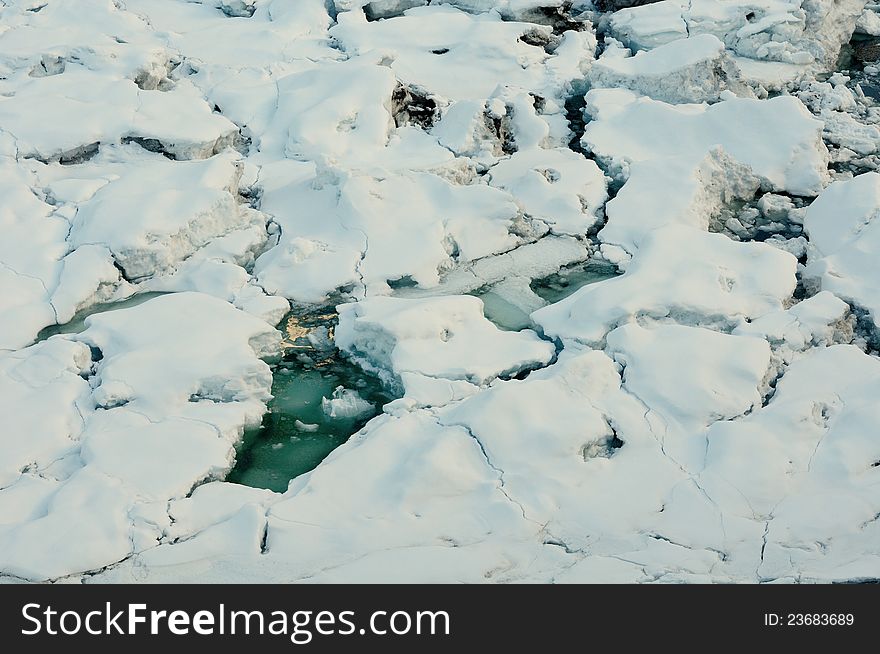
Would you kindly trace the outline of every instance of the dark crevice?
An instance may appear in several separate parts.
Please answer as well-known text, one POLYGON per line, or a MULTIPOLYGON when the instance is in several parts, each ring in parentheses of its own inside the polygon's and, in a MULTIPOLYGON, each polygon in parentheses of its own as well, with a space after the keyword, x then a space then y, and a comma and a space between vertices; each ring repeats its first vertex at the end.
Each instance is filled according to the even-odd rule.
POLYGON ((527 31, 520 36, 518 40, 527 45, 542 48, 547 54, 551 54, 555 51, 559 44, 560 38, 554 34, 538 28, 534 28, 527 31))
POLYGON ((114 268, 116 268, 119 273, 121 278, 126 282, 131 283, 137 283, 134 279, 129 277, 124 268, 114 256, 112 261, 114 268))
POLYGON ((103 360, 104 356, 102 350, 98 347, 94 345, 89 345, 90 353, 90 358, 93 363, 98 363, 103 360))
POLYGON ((580 154, 586 155, 581 140, 586 127, 587 121, 584 111, 586 104, 585 96, 586 90, 582 88, 577 88, 567 97, 564 105, 567 119, 572 136, 569 142, 568 148, 580 154))
POLYGON ((331 20, 332 25, 336 25, 338 20, 338 11, 335 4, 334 0, 324 0, 324 6, 331 20))
POLYGON ((537 95, 534 93, 530 93, 535 111, 538 115, 542 115, 544 113, 546 106, 546 100, 543 96, 537 95))
POLYGON ((410 288, 417 287, 418 283, 413 279, 411 275, 405 275, 399 278, 391 280, 392 279, 387 280, 387 283, 390 288, 394 290, 405 288, 410 288))
POLYGON ((239 188, 238 195, 246 205, 255 210, 259 210, 261 205, 263 192, 262 188, 256 185, 248 187, 239 188))
POLYGON ((397 17, 403 14, 405 10, 421 6, 425 6, 429 4, 429 0, 400 0, 392 5, 389 10, 387 1, 377 1, 369 2, 362 8, 367 21, 373 21, 397 17))
POLYGON ((122 143, 125 144, 133 143, 152 153, 160 154, 171 160, 176 160, 176 157, 166 149, 163 143, 157 139, 153 138, 136 137, 131 136, 122 138, 122 143))
POLYGON ((586 21, 578 16, 572 16, 573 2, 567 0, 559 6, 553 7, 538 7, 518 14, 515 20, 548 26, 552 29, 552 33, 558 36, 567 31, 583 31, 586 27, 586 21))
POLYGON ((880 330, 878 330, 870 311, 849 301, 854 320, 853 333, 853 342, 858 345, 862 346, 866 353, 876 356, 880 356, 880 330))
POLYGON ((63 165, 72 165, 85 162, 97 155, 100 145, 99 141, 94 143, 88 144, 67 152, 61 154, 58 159, 58 162, 63 165))
POLYGON ((399 84, 392 93, 391 104, 391 111, 395 124, 398 128, 409 125, 415 126, 426 130, 433 126, 439 115, 439 111, 436 101, 426 93, 422 92, 411 86, 399 84))
POLYGON ((252 143, 252 138, 248 135, 244 133, 247 128, 242 126, 239 130, 233 141, 232 146, 233 148, 245 157, 249 155, 252 143))

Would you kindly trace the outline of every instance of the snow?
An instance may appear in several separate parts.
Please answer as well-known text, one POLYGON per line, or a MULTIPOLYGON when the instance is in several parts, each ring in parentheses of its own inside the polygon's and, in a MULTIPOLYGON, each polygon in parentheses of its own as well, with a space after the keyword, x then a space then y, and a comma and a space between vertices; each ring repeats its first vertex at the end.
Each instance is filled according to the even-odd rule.
POLYGON ((527 582, 720 583, 861 581, 880 578, 877 412, 880 373, 876 220, 880 210, 880 116, 876 104, 876 66, 861 65, 876 32, 876 8, 858 0, 668 0, 637 6, 555 0, 85 0, 0 2, 0 413, 8 423, 0 436, 0 581, 131 582, 527 582), (301 473, 275 473, 279 492, 233 483, 257 431, 277 418, 290 419, 284 449, 323 435, 318 422, 338 425, 330 455, 301 473), (285 414, 284 383, 312 404, 310 415, 285 414), (317 390, 290 372, 297 365, 325 385, 317 390), (351 377, 329 379, 342 366, 351 377))
POLYGON ((71 66, 62 74, 22 81, 14 95, 0 97, 0 122, 15 139, 20 156, 48 160, 62 160, 95 143, 116 142, 131 138, 157 141, 166 152, 179 159, 206 158, 232 143, 238 131, 236 126, 227 119, 214 113, 191 83, 181 81, 169 92, 140 90, 131 80, 116 80, 83 68, 71 66), (176 120, 169 122, 163 118, 167 115, 174 115, 176 120))
POLYGON ((267 176, 262 208, 273 214, 282 228, 282 243, 259 259, 255 269, 258 280, 268 290, 302 302, 320 301, 342 285, 359 284, 369 294, 388 294, 388 282, 408 277, 425 288, 438 285, 441 271, 451 269, 454 259, 464 262, 513 249, 520 241, 514 233, 519 210, 509 195, 486 185, 457 185, 427 173, 392 174, 382 179, 359 175, 333 182, 306 164, 306 168, 279 171, 279 188, 273 187, 273 178, 267 176), (296 182, 285 184, 294 174, 296 182), (410 207, 420 208, 414 215, 410 207), (294 213, 287 207, 299 207, 294 213))
POLYGON ((858 176, 848 181, 838 181, 829 186, 808 208, 805 219, 805 227, 810 237, 811 245, 805 277, 817 280, 823 290, 827 290, 869 312, 875 327, 880 326, 880 281, 875 260, 880 242, 877 219, 880 215, 880 174, 871 172, 858 176))
POLYGON ((791 352, 800 352, 811 346, 830 345, 844 337, 847 327, 844 322, 850 311, 850 307, 842 300, 828 291, 822 291, 786 310, 769 313, 749 323, 739 325, 732 333, 737 334, 758 336, 777 346, 782 345, 787 351, 787 359, 793 358, 791 352))
POLYGON ((876 390, 878 370, 876 360, 850 346, 841 345, 815 351, 790 367, 767 409, 737 423, 718 423, 708 434, 709 449, 702 477, 708 491, 729 505, 732 519, 727 530, 743 533, 757 519, 766 523, 765 548, 757 573, 759 579, 770 578, 791 567, 795 561, 817 579, 831 579, 837 567, 855 578, 874 576, 878 558, 869 552, 853 562, 852 553, 865 547, 876 533, 877 496, 871 492, 871 466, 880 453, 875 439, 869 437, 871 421, 876 420, 876 407, 869 399, 876 390), (758 446, 764 455, 758 459, 747 455, 758 446), (780 476, 785 476, 786 483, 779 484, 780 476))
POLYGON ((866 8, 859 17, 856 24, 856 32, 873 36, 880 36, 880 14, 876 11, 876 4, 873 9, 866 8))
MULTIPOLYGON (((491 95, 501 79, 508 85, 536 91, 548 85, 564 82, 567 74, 551 66, 553 59, 542 47, 529 44, 518 38, 527 33, 534 33, 538 40, 550 40, 550 29, 532 24, 503 20, 495 13, 467 14, 452 5, 410 8, 402 17, 371 23, 355 12, 342 13, 337 24, 329 33, 337 39, 347 53, 364 56, 368 53, 380 51, 390 59, 390 69, 400 80, 452 100, 482 99, 491 95), (474 66, 473 61, 480 61, 480 66, 474 66)), ((573 51, 573 72, 577 71, 578 65, 591 59, 595 38, 591 35, 573 51)), ((576 41, 580 38, 574 34, 565 38, 576 41)))

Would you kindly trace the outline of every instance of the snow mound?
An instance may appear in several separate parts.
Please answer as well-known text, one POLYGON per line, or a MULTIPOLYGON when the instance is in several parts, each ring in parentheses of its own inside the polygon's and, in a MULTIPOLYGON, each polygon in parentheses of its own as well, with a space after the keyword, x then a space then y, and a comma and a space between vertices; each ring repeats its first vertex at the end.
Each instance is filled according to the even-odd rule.
POLYGON ((805 228, 809 234, 811 246, 808 255, 808 265, 804 273, 807 279, 816 280, 823 290, 828 290, 868 312, 875 328, 880 327, 880 272, 875 261, 880 249, 880 173, 867 173, 846 181, 838 181, 829 186, 808 208, 805 219, 805 228))
POLYGON ((362 398, 356 390, 346 388, 339 386, 334 390, 331 398, 322 398, 322 409, 326 415, 332 418, 340 418, 344 419, 359 418, 372 412, 374 405, 362 398))
POLYGON ((688 38, 675 40, 648 51, 638 51, 632 57, 627 49, 612 44, 592 66, 588 76, 592 88, 625 88, 654 99, 672 103, 718 102, 725 90, 749 97, 753 91, 740 79, 739 71, 725 49, 724 43, 711 33, 688 38))
POLYGON ((510 192, 524 213, 547 224, 553 233, 577 235, 586 233, 598 220, 597 213, 607 198, 607 180, 595 162, 567 149, 535 149, 521 150, 492 167, 490 184, 510 192))
POLYGON ((782 304, 794 292, 797 261, 792 255, 762 243, 737 243, 722 235, 703 232, 683 226, 669 226, 665 229, 651 232, 623 275, 599 284, 585 286, 563 300, 534 312, 531 317, 548 335, 592 344, 601 343, 610 330, 625 323, 640 320, 674 320, 692 323, 735 325, 744 318, 753 319, 782 308, 782 304), (683 260, 674 254, 684 249, 692 255, 683 260))
POLYGON ((339 306, 339 323, 335 336, 337 346, 363 366, 397 376, 403 373, 414 373, 425 377, 469 381, 475 384, 485 384, 498 376, 511 374, 548 363, 556 353, 553 345, 540 339, 533 331, 503 332, 483 316, 481 300, 470 296, 448 296, 422 299, 376 298, 339 306))
POLYGON ((247 214, 240 210, 236 198, 240 170, 233 155, 226 154, 203 161, 171 162, 164 158, 126 167, 121 176, 102 187, 88 200, 82 203, 73 221, 70 238, 73 247, 98 244, 107 246, 129 280, 137 281, 172 271, 197 250, 217 238, 248 225, 247 214))
POLYGON ((713 148, 719 146, 736 161, 750 167, 753 173, 765 179, 772 188, 800 195, 814 195, 823 188, 827 175, 827 151, 821 140, 822 123, 814 119, 800 101, 791 97, 779 97, 764 101, 742 98, 732 98, 714 105, 672 105, 642 97, 624 89, 595 89, 586 94, 587 111, 593 119, 586 127, 582 143, 615 170, 625 171, 630 163, 677 155, 688 156, 699 162, 713 148))

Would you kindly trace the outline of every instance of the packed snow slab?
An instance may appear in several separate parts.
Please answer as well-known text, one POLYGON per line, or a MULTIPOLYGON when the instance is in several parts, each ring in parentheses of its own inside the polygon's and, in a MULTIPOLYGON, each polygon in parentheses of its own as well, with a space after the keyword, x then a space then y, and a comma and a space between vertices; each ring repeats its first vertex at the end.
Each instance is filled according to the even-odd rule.
POLYGON ((247 213, 240 209, 236 198, 241 171, 234 155, 223 154, 204 161, 173 162, 159 156, 154 161, 134 162, 119 168, 119 177, 103 186, 89 199, 81 204, 72 224, 70 242, 73 247, 89 244, 102 244, 109 249, 129 280, 137 280, 172 271, 182 261, 213 240, 248 225, 247 213))
POLYGON ((156 297, 136 307, 92 316, 86 321, 87 330, 77 337, 101 350, 103 357, 98 370, 99 382, 95 391, 100 404, 127 403, 139 398, 151 403, 161 398, 155 409, 161 409, 165 402, 190 403, 199 401, 230 402, 245 398, 268 399, 263 391, 272 384, 268 366, 259 359, 277 355, 280 333, 260 320, 233 308, 227 303, 203 294, 193 293, 177 293, 156 297))
POLYGON ((413 373, 426 377, 467 381, 477 384, 484 384, 499 376, 546 364, 555 356, 555 349, 551 343, 541 340, 533 331, 503 332, 484 317, 481 300, 472 296, 450 296, 434 298, 414 299, 379 297, 339 306, 339 324, 335 333, 336 345, 363 366, 399 377, 404 373, 413 373))
POLYGON ((0 503, 11 492, 22 509, 0 528, 0 567, 6 574, 37 580, 62 577, 110 565, 161 540, 168 520, 165 509, 168 499, 185 496, 198 481, 224 473, 233 464, 234 448, 246 425, 258 424, 270 394, 271 372, 261 358, 275 354, 281 335, 261 320, 207 295, 183 293, 156 297, 136 307, 95 315, 87 320, 88 329, 73 339, 59 336, 3 358, 4 402, 14 402, 3 411, 19 426, 3 437, 4 483, 0 503), (39 441, 19 442, 23 433, 38 435, 39 441), (56 403, 56 411, 45 412, 46 401, 56 403))
POLYGON ((880 504, 876 491, 880 445, 873 427, 878 418, 877 397, 880 369, 877 359, 851 346, 841 345, 813 350, 792 365, 780 381, 768 407, 739 421, 717 423, 708 432, 708 449, 701 483, 709 494, 726 509, 729 539, 760 524, 764 540, 756 572, 759 580, 785 576, 826 581, 844 578, 876 579, 880 565, 875 545, 880 529, 877 518, 880 504))
POLYGON ((581 155, 568 149, 552 149, 534 148, 516 152, 508 158, 502 160, 490 170, 490 185, 503 189, 512 194, 524 213, 547 224, 553 233, 562 234, 583 235, 598 222, 598 213, 607 198, 607 179, 594 161, 586 159, 581 155))
POLYGON ((472 570, 478 557, 478 574, 485 574, 506 552, 518 553, 517 560, 535 548, 531 545, 536 526, 523 521, 519 508, 504 496, 497 473, 487 462, 477 442, 462 428, 441 426, 427 412, 419 411, 397 417, 385 416, 338 448, 322 465, 293 486, 288 497, 273 505, 268 513, 267 556, 276 567, 295 565, 299 577, 315 575, 328 568, 348 564, 337 579, 381 579, 396 566, 395 578, 406 580, 430 578, 439 581, 480 579, 472 570), (414 552, 404 563, 378 559, 384 550, 414 552), (489 552, 477 553, 487 545, 489 552))
POLYGON ((816 280, 823 290, 827 290, 869 312, 875 328, 880 326, 880 270, 876 259, 880 251, 880 173, 866 173, 850 180, 834 182, 808 208, 805 219, 805 227, 810 237, 810 248, 808 252, 808 265, 804 273, 807 279, 816 280))
POLYGON ((338 24, 329 31, 351 57, 380 52, 386 56, 391 70, 403 82, 450 100, 483 99, 490 97, 500 83, 556 98, 564 84, 581 76, 592 59, 596 41, 593 32, 568 32, 561 40, 553 36, 550 28, 528 23, 503 20, 496 12, 469 14, 449 5, 411 8, 401 16, 369 23, 361 12, 348 12, 338 15, 338 24), (544 49, 552 43, 556 48, 551 55, 544 49))
POLYGON ((753 93, 740 78, 738 69, 726 52, 724 44, 715 35, 705 34, 688 38, 678 39, 648 51, 637 51, 633 57, 627 49, 612 44, 590 68, 588 78, 592 88, 626 88, 654 99, 672 103, 696 103, 705 101, 712 102, 720 100, 723 92, 728 91, 748 97, 753 93))
POLYGON ((4 64, 16 70, 19 76, 44 77, 62 73, 69 66, 84 66, 89 69, 135 80, 141 85, 157 87, 160 80, 167 80, 169 53, 143 17, 102 0, 82 0, 76 3, 47 2, 36 12, 39 3, 22 2, 6 3, 2 12, 4 30, 0 34, 0 65, 4 64))
POLYGON ((822 122, 814 119, 799 100, 787 96, 766 100, 731 98, 713 105, 697 104, 674 105, 638 96, 624 89, 593 89, 586 95, 586 111, 593 119, 587 125, 581 142, 603 161, 608 169, 626 184, 605 209, 609 219, 599 236, 604 244, 624 249, 623 259, 635 252, 653 231, 670 225, 687 225, 705 231, 712 219, 726 204, 739 199, 752 199, 758 190, 781 190, 792 194, 815 195, 822 189, 827 178, 828 151, 821 139, 822 122))
POLYGON ((79 406, 84 412, 91 404, 89 384, 79 375, 87 373, 92 363, 88 346, 59 339, 53 339, 32 347, 2 356, 0 360, 0 383, 2 390, 3 415, 10 421, 2 436, 2 468, 0 472, 0 488, 5 488, 13 484, 30 465, 38 470, 48 468, 58 459, 75 447, 75 440, 82 428, 82 419, 78 411, 79 406))
POLYGON ((736 161, 751 168, 754 174, 766 180, 769 188, 801 195, 815 195, 823 188, 827 175, 827 150, 821 140, 822 123, 814 118, 798 99, 790 97, 779 97, 768 100, 734 98, 709 106, 702 104, 672 105, 643 97, 622 89, 594 89, 586 95, 586 111, 592 118, 582 137, 582 144, 624 176, 630 163, 671 156, 689 156, 700 162, 713 148, 720 147, 736 161))
POLYGON ((610 330, 625 323, 640 320, 667 320, 697 324, 737 324, 740 320, 756 318, 771 311, 779 310, 795 289, 797 260, 792 255, 762 243, 738 243, 720 234, 702 232, 686 226, 670 226, 652 232, 621 276, 598 284, 583 287, 567 298, 533 313, 532 318, 548 335, 592 344, 601 343, 610 330), (684 251, 690 253, 686 259, 678 255, 684 251))
MULTIPOLYGON (((199 290, 227 299, 271 321, 276 314, 286 312, 284 299, 268 300, 258 288, 249 286, 245 266, 250 266, 267 241, 266 216, 241 203, 239 182, 244 166, 236 152, 228 151, 205 160, 176 162, 134 144, 102 146, 99 153, 87 162, 73 165, 28 163, 32 171, 31 187, 52 206, 53 216, 67 223, 66 240, 61 236, 55 275, 45 283, 56 316, 51 322, 66 323, 79 311, 95 303, 130 295, 136 291, 166 291, 199 290)), ((37 232, 28 238, 45 238, 49 232, 37 232)))
MULTIPOLYGON (((122 165, 108 166, 96 172, 111 172, 115 178, 78 205, 69 237, 72 246, 103 245, 109 249, 129 280, 137 281, 172 272, 187 258, 214 240, 251 226, 252 216, 238 204, 238 183, 242 167, 234 154, 223 154, 203 161, 173 162, 161 157, 122 162, 122 165)), ((83 176, 87 178, 90 171, 87 163, 83 176)))
POLYGON ((736 418, 761 405, 770 372, 771 347, 763 338, 735 336, 701 328, 679 325, 663 325, 647 328, 634 324, 627 324, 611 332, 607 338, 606 352, 625 368, 622 375, 624 387, 648 407, 657 424, 662 426, 664 451, 689 471, 698 471, 702 466, 706 451, 705 431, 709 425, 719 420, 736 418))
POLYGON ((705 34, 715 35, 732 52, 744 58, 793 64, 825 71, 833 67, 842 45, 848 42, 865 4, 864 0, 820 0, 813 2, 798 0, 773 0, 766 3, 747 0, 664 0, 660 2, 620 10, 612 15, 610 25, 611 34, 633 49, 650 49, 678 39, 705 34))
POLYGON ((642 242, 656 230, 672 225, 682 225, 705 231, 718 222, 713 220, 726 205, 740 199, 752 199, 762 186, 762 179, 756 176, 749 167, 738 163, 723 150, 717 147, 699 161, 688 155, 683 155, 638 161, 629 164, 629 174, 625 184, 614 198, 608 202, 605 209, 608 220, 597 236, 603 244, 621 248, 628 254, 634 254, 641 246, 642 242))
POLYGON ((262 206, 283 228, 279 244, 256 260, 255 275, 266 290, 302 302, 320 302, 341 287, 365 289, 368 294, 387 294, 390 290, 388 283, 407 278, 425 288, 438 286, 442 274, 457 265, 513 249, 533 234, 529 225, 520 219, 519 209, 508 193, 484 184, 457 185, 435 174, 414 172, 377 178, 365 175, 333 175, 310 164, 287 163, 265 169, 262 206))
POLYGON ((135 139, 165 151, 177 159, 205 158, 231 144, 238 133, 238 127, 221 115, 213 113, 201 94, 191 83, 183 79, 167 92, 140 90, 132 80, 115 78, 77 66, 70 66, 62 74, 24 80, 17 84, 14 93, 0 96, 0 124, 15 137, 19 155, 44 160, 74 160, 96 150, 99 143, 116 143, 126 139, 135 139))

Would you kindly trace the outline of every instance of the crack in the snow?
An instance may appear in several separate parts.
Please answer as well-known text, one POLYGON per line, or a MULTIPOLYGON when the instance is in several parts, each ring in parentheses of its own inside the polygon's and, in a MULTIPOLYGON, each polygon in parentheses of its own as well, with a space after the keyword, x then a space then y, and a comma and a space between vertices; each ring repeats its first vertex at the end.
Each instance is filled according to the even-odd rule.
POLYGON ((451 427, 459 427, 475 442, 486 463, 496 474, 499 482, 498 489, 501 494, 510 502, 518 508, 523 519, 534 524, 541 526, 538 522, 528 517, 524 507, 521 503, 510 495, 505 486, 504 471, 496 466, 491 459, 483 443, 477 434, 467 425, 459 423, 445 425, 451 427))

